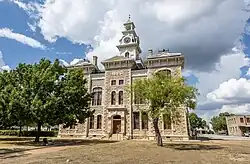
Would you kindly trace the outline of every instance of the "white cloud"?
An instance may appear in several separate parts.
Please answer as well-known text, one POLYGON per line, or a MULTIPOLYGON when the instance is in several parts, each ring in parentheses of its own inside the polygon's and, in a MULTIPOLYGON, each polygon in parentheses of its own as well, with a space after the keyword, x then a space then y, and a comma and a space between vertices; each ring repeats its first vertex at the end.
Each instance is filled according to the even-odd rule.
POLYGON ((224 105, 220 110, 219 108, 219 113, 223 112, 227 112, 241 115, 248 115, 250 112, 250 102, 249 104, 237 105, 224 105))
POLYGON ((226 0, 204 0, 201 2, 197 0, 178 0, 174 1, 166 0, 129 0, 125 1, 115 0, 96 0, 94 1, 82 0, 47 0, 41 4, 31 2, 27 3, 23 3, 19 1, 13 0, 18 6, 26 11, 36 23, 36 25, 40 28, 44 38, 51 42, 55 42, 58 37, 64 37, 75 43, 93 44, 95 50, 87 57, 92 57, 93 53, 98 55, 100 60, 108 58, 113 54, 117 53, 115 46, 118 42, 121 33, 122 23, 125 21, 130 13, 137 27, 137 31, 141 39, 143 52, 146 52, 148 48, 169 48, 173 51, 179 51, 184 52, 187 60, 186 67, 198 70, 204 70, 212 67, 215 62, 219 60, 220 56, 232 48, 236 39, 244 30, 245 22, 250 15, 242 9, 246 8, 244 1, 226 0))
MULTIPOLYGON (((250 80, 248 80, 244 78, 241 78, 237 80, 235 79, 231 79, 227 81, 220 84, 219 88, 207 94, 208 99, 218 102, 231 102, 235 100, 245 99, 249 99, 250 95, 250 80)), ((250 104, 250 99, 249 102, 250 104)))
POLYGON ((208 120, 215 115, 216 115, 227 108, 229 112, 229 106, 233 106, 236 110, 236 106, 241 106, 248 103, 250 104, 250 101, 248 101, 248 91, 243 88, 248 88, 249 82, 247 79, 240 78, 241 74, 240 68, 246 66, 250 66, 249 59, 245 55, 243 51, 243 46, 238 45, 238 47, 233 48, 231 53, 225 54, 221 56, 219 62, 216 63, 213 71, 201 72, 192 72, 198 79, 199 81, 196 86, 201 94, 198 99, 198 108, 196 112, 201 116, 208 120))
POLYGON ((61 55, 69 55, 73 53, 71 52, 56 52, 56 54, 61 55))
POLYGON ((246 76, 250 76, 250 68, 248 68, 248 70, 246 74, 246 76))
POLYGON ((208 93, 213 91, 214 90, 219 87, 220 84, 233 78, 237 79, 240 77, 241 73, 240 67, 247 66, 249 65, 249 60, 245 55, 242 48, 240 47, 236 47, 232 49, 231 53, 225 54, 221 56, 219 62, 215 63, 215 65, 213 69, 213 71, 202 72, 198 72, 198 71, 193 72, 198 79, 199 79, 199 83, 195 84, 201 94, 199 101, 200 103, 204 103, 206 101, 207 95, 208 93))
POLYGON ((207 118, 219 111, 223 106, 216 108, 210 108, 209 103, 214 103, 214 101, 207 99, 207 94, 214 91, 219 88, 220 84, 231 79, 239 79, 241 73, 240 68, 249 64, 241 47, 235 46, 235 41, 237 41, 242 33, 247 32, 249 27, 245 25, 249 15, 244 9, 248 8, 249 0, 242 1, 230 0, 204 0, 201 2, 198 0, 177 0, 173 1, 169 0, 129 0, 125 1, 121 0, 97 0, 93 1, 83 0, 46 0, 41 6, 36 3, 27 3, 30 5, 18 5, 22 8, 31 16, 31 20, 40 28, 44 38, 51 42, 55 42, 60 37, 66 38, 74 43, 83 43, 92 45, 94 49, 86 54, 87 58, 91 61, 93 55, 98 56, 99 62, 118 53, 116 47, 121 36, 122 23, 126 21, 128 14, 131 14, 136 26, 136 31, 140 37, 143 54, 149 48, 157 49, 160 48, 170 48, 170 51, 184 52, 186 60, 186 69, 183 75, 190 76, 191 72, 195 74, 200 82, 196 84, 201 94, 199 100, 199 104, 204 104, 208 103, 207 110, 197 110, 200 114, 207 118), (232 51, 232 47, 236 47, 232 51))
POLYGON ((11 68, 7 65, 5 63, 3 59, 3 55, 1 51, 0 52, 0 72, 4 70, 10 70, 11 68))
POLYGON ((27 24, 31 31, 34 32, 36 31, 36 26, 28 22, 27 24))
POLYGON ((10 29, 6 28, 2 28, 1 30, 0 28, 0 37, 4 37, 10 39, 16 40, 16 41, 24 44, 34 48, 46 49, 46 47, 42 44, 36 40, 32 38, 26 36, 22 34, 16 33, 15 33, 10 29))

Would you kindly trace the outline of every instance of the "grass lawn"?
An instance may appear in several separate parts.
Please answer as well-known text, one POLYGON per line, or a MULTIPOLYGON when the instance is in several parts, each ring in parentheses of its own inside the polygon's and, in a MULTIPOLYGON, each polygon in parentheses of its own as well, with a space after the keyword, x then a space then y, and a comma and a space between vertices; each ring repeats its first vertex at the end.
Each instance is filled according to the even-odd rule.
POLYGON ((56 145, 52 146, 46 146, 32 145, 32 141, 16 141, 12 143, 8 141, 1 141, 0 137, 0 163, 37 164, 58 164, 62 163, 83 164, 91 164, 95 163, 102 164, 154 164, 170 164, 174 163, 179 164, 235 164, 250 164, 250 145, 249 141, 203 141, 173 142, 165 143, 163 147, 157 147, 154 141, 135 141, 135 140, 116 142, 105 141, 67 140, 55 140, 56 145), (7 151, 11 147, 21 150, 15 152, 7 151))

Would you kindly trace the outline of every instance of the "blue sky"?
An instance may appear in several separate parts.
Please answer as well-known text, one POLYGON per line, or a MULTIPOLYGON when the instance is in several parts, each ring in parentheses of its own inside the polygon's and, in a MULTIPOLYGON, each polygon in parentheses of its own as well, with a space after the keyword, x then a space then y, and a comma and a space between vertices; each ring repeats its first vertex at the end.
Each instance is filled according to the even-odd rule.
POLYGON ((24 10, 20 9, 18 6, 6 1, 7 2, 0 2, 0 28, 8 28, 13 30, 13 32, 22 34, 28 37, 30 37, 38 41, 47 47, 47 50, 42 50, 38 48, 33 48, 29 46, 19 42, 15 40, 2 37, 0 37, 0 51, 2 52, 5 63, 11 67, 11 68, 15 68, 20 62, 30 63, 39 62, 40 59, 45 57, 51 60, 55 60, 57 58, 61 58, 67 61, 71 61, 75 58, 80 58, 84 57, 84 54, 86 46, 84 44, 80 45, 81 44, 74 44, 70 41, 66 39, 62 38, 58 39, 55 43, 50 43, 44 39, 44 38, 38 29, 36 32, 31 31, 26 23, 29 21, 29 17, 24 10))
POLYGON ((249 9, 249 1, 244 1, 226 0, 222 1, 214 0, 207 0, 202 4, 195 1, 187 0, 173 1, 157 0, 153 1, 147 0, 129 0, 125 1, 95 0, 85 4, 85 0, 64 0, 0 0, 0 51, 2 55, 4 63, 14 69, 19 62, 32 63, 37 62, 44 57, 53 61, 57 58, 62 59, 69 62, 77 58, 90 58, 94 55, 98 56, 99 60, 103 60, 117 54, 116 47, 121 36, 122 23, 126 21, 130 13, 136 25, 138 34, 141 38, 141 45, 144 53, 147 53, 147 49, 169 48, 176 52, 183 52, 186 59, 186 64, 184 72, 189 84, 195 85, 200 91, 202 96, 199 97, 199 103, 203 105, 200 111, 198 106, 197 113, 207 118, 221 111, 233 111, 237 113, 250 113, 250 102, 246 102, 238 101, 239 95, 250 96, 250 94, 245 92, 244 88, 248 88, 250 75, 249 63, 243 58, 250 56, 250 25, 249 12, 243 9, 249 9), (84 44, 90 44, 94 48, 91 53, 85 54, 90 48, 84 44), (239 43, 240 37, 246 49, 240 48, 239 43), (171 9, 179 8, 181 12, 171 9), (238 89, 233 89, 234 86, 238 86, 238 89), (33 31, 31 27, 37 27, 33 31), (233 51, 236 47, 239 51, 233 51), (230 98, 230 102, 226 101, 230 98), (191 10, 194 8, 198 10, 191 10))

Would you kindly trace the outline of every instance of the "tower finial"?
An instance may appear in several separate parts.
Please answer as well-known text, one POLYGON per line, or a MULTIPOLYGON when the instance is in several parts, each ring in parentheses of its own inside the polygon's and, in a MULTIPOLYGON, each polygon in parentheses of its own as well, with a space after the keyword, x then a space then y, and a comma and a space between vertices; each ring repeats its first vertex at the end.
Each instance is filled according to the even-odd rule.
POLYGON ((131 22, 131 15, 129 13, 129 18, 127 22, 131 22))

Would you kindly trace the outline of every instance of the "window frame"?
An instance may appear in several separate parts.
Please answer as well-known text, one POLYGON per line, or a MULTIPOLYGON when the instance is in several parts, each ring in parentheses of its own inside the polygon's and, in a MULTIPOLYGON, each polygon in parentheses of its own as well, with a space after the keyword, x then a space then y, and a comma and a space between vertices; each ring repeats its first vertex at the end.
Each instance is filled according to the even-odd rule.
POLYGON ((140 130, 140 112, 133 112, 133 129, 136 130, 140 130))
POLYGON ((163 129, 166 130, 171 130, 172 128, 172 123, 171 116, 167 116, 167 114, 163 114, 163 129), (169 117, 168 121, 167 119, 166 121, 166 117, 169 117))
POLYGON ((89 129, 95 129, 94 126, 94 122, 95 118, 93 114, 91 117, 90 115, 89 125, 89 129))
POLYGON ((111 105, 116 105, 116 93, 117 92, 113 91, 111 93, 111 105))
POLYGON ((123 91, 119 91, 118 96, 118 104, 121 105, 125 102, 123 102, 123 96, 124 98, 123 93, 124 95, 123 91))
POLYGON ((124 80, 122 79, 119 80, 119 85, 124 85, 124 80), (120 83, 121 82, 123 83, 120 83))
POLYGON ((96 87, 92 89, 93 95, 92 102, 92 106, 98 106, 102 105, 102 87, 96 87))
POLYGON ((111 80, 111 84, 112 86, 116 85, 116 80, 111 80))
POLYGON ((148 130, 148 125, 149 121, 148 114, 146 112, 142 112, 141 115, 141 119, 142 129, 144 130, 148 130), (145 116, 145 117, 144 118, 144 116, 145 116), (146 118, 146 119, 145 120, 145 118, 146 118))
POLYGON ((97 129, 102 129, 102 115, 97 115, 97 129))

